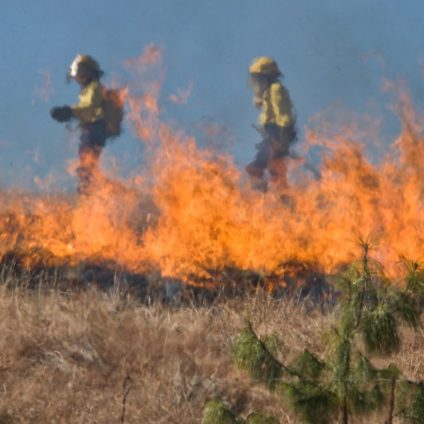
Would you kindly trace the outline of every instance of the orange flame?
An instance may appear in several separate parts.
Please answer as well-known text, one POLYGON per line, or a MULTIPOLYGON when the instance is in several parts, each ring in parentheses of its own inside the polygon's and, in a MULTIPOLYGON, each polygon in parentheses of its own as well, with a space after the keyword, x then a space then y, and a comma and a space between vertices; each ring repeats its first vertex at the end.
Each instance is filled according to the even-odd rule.
MULTIPOLYGON (((293 179, 297 164, 291 164, 291 183, 286 192, 281 194, 276 186, 266 193, 259 193, 251 189, 229 156, 198 148, 194 139, 186 136, 160 120, 159 96, 160 84, 155 80, 142 95, 127 90, 130 123, 141 139, 148 142, 149 162, 143 172, 122 184, 99 173, 89 196, 73 200, 67 197, 2 195, 0 211, 0 257, 11 251, 24 255, 27 265, 39 261, 52 265, 85 261, 110 262, 134 272, 158 271, 194 284, 193 276, 208 279, 216 272, 230 267, 262 273, 281 275, 290 261, 313 263, 324 272, 332 272, 357 255, 356 236, 374 234, 380 239, 374 254, 395 277, 399 254, 415 260, 423 256, 424 236, 423 204, 424 176, 421 165, 424 149, 422 137, 422 119, 414 110, 406 93, 402 91, 400 115, 403 123, 402 132, 385 158, 376 166, 366 158, 364 144, 354 138, 354 132, 346 129, 333 138, 326 138, 316 132, 307 134, 306 146, 317 144, 325 146, 319 178, 307 177, 293 179)), ((130 66, 157 66, 160 61, 154 48, 146 51, 149 58, 134 60, 130 66)))

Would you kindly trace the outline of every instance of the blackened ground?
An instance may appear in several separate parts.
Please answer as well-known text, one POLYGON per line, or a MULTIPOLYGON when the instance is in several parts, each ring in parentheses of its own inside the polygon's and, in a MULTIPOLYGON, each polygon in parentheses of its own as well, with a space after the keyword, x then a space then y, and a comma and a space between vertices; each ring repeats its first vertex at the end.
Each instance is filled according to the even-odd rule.
POLYGON ((252 270, 242 270, 230 267, 217 270, 207 270, 208 278, 191 275, 187 282, 163 274, 159 271, 140 274, 131 272, 113 262, 108 261, 90 262, 82 262, 75 266, 65 261, 59 266, 50 266, 49 262, 57 263, 44 252, 31 252, 32 264, 28 267, 28 252, 9 251, 0 262, 0 271, 9 274, 8 280, 30 289, 39 289, 41 285, 48 285, 61 291, 80 290, 95 287, 103 291, 116 291, 122 294, 130 294, 146 304, 158 301, 175 305, 185 304, 208 305, 220 298, 241 298, 263 291, 275 298, 289 298, 313 308, 330 309, 335 303, 337 293, 326 276, 321 272, 316 264, 301 263, 294 261, 281 264, 281 272, 272 274, 262 274, 252 270))

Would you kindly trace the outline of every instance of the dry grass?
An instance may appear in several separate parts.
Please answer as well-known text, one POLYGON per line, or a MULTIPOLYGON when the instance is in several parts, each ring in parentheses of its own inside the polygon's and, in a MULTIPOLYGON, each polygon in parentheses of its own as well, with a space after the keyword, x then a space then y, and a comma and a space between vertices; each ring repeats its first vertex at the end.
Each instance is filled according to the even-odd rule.
MULTIPOLYGON (((282 354, 287 355, 306 347, 321 353, 325 347, 320 335, 324 327, 332 321, 331 315, 325 316, 318 312, 308 312, 289 301, 274 301, 265 296, 258 296, 244 300, 222 300, 209 307, 175 307, 158 304, 146 306, 116 294, 108 294, 94 289, 67 293, 47 289, 38 291, 19 288, 10 289, 3 285, 0 290, 0 422, 29 423, 122 423, 123 398, 125 394, 125 423, 200 423, 203 404, 210 396, 219 395, 243 416, 256 409, 278 417, 281 423, 296 423, 296 419, 279 401, 262 386, 254 384, 245 373, 236 369, 231 358, 231 342, 236 333, 241 329, 246 318, 250 319, 259 335, 276 333, 280 336, 282 354)), ((423 335, 406 332, 404 349, 394 360, 410 378, 424 379, 424 348, 423 335)))

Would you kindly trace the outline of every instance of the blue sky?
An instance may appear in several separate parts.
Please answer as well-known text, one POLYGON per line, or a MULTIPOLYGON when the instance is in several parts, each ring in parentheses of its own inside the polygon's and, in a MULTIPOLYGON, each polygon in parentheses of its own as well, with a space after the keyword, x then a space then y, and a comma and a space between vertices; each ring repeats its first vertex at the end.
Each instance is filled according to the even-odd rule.
MULTIPOLYGON (((418 107, 424 104, 423 76, 424 4, 418 0, 401 1, 391 0, 214 0, 128 0, 122 1, 0 0, 1 11, 0 22, 0 93, 0 185, 19 185, 30 186, 35 176, 44 178, 50 173, 65 175, 66 161, 76 156, 76 146, 69 143, 69 133, 49 117, 48 111, 53 106, 76 102, 78 87, 64 83, 66 70, 76 53, 87 53, 95 56, 109 75, 121 75, 123 60, 140 55, 146 44, 155 43, 163 45, 166 74, 161 103, 167 118, 192 134, 197 134, 201 122, 214 122, 228 129, 233 135, 234 141, 230 151, 242 167, 251 159, 258 136, 250 125, 256 121, 257 111, 253 108, 247 78, 247 69, 252 57, 271 54, 278 61, 285 75, 285 81, 296 107, 300 129, 314 115, 337 105, 356 113, 370 114, 385 121, 383 132, 387 139, 393 138, 398 130, 397 118, 387 108, 392 98, 381 90, 382 80, 404 78, 413 94, 418 107), (166 100, 169 95, 187 87, 191 81, 194 87, 186 105, 175 105, 166 100), (51 96, 46 102, 37 93, 47 70, 51 76, 51 96)), ((125 135, 106 149, 109 155, 116 156, 123 169, 131 169, 142 162, 142 148, 127 130, 125 135)))

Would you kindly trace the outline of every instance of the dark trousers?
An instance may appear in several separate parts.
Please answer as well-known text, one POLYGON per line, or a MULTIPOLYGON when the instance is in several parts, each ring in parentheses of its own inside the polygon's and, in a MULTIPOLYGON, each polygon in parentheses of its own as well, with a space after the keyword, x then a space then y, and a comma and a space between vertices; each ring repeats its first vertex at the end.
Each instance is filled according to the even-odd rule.
POLYGON ((269 172, 271 179, 285 178, 286 170, 286 158, 288 157, 291 144, 296 140, 296 130, 294 126, 282 127, 275 125, 265 125, 263 129, 264 139, 257 146, 257 152, 253 161, 247 165, 246 170, 250 176, 263 179, 265 170, 269 172))
POLYGON ((79 194, 86 195, 90 193, 90 188, 92 187, 95 177, 98 172, 98 167, 101 153, 104 146, 105 146, 107 137, 106 124, 104 120, 99 120, 92 123, 84 124, 80 125, 81 133, 78 153, 79 157, 79 165, 77 169, 78 182, 78 186, 77 190, 79 194))

